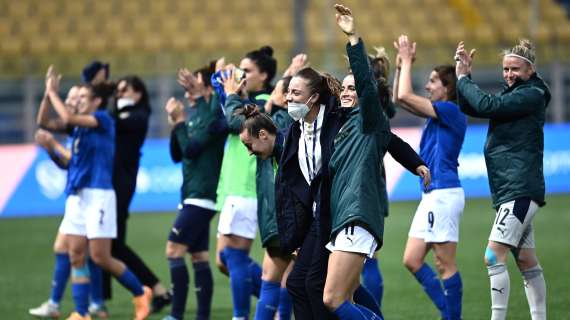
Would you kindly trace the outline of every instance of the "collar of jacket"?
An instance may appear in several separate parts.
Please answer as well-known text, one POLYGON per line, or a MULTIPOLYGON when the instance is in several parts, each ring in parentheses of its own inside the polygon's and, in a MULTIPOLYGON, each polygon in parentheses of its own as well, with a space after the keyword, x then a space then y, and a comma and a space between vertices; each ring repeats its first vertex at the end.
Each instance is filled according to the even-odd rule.
POLYGON ((283 150, 283 148, 285 137, 284 135, 279 129, 276 134, 272 156, 279 161, 281 157, 283 150))
POLYGON ((550 90, 548 86, 544 81, 538 74, 537 72, 534 72, 529 79, 525 81, 517 78, 514 84, 510 87, 505 83, 502 93, 503 94, 510 92, 519 87, 525 85, 535 86, 541 88, 545 93, 545 97, 548 103, 551 98, 550 90))
POLYGON ((523 80, 519 78, 516 78, 516 79, 512 86, 509 87, 507 83, 505 81, 504 83, 503 92, 505 93, 513 90, 518 87, 522 85, 528 84, 532 84, 536 81, 542 81, 542 79, 538 76, 536 72, 534 72, 527 81, 523 80))

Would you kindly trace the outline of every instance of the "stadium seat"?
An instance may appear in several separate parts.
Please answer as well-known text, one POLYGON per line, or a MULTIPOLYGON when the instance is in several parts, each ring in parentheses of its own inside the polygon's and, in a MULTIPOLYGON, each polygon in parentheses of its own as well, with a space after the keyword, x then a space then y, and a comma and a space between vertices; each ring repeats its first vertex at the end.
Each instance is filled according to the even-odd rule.
MULTIPOLYGON (((269 1, 241 0, 237 1, 211 0, 202 2, 183 0, 87 0, 83 1, 61 0, 40 1, 34 0, 0 0, 0 50, 3 55, 22 55, 24 61, 32 61, 41 56, 77 54, 82 56, 104 52, 108 57, 121 56, 127 53, 132 57, 159 54, 163 56, 175 55, 192 50, 192 61, 198 61, 214 52, 225 52, 239 56, 247 48, 263 44, 271 44, 277 54, 289 54, 294 42, 292 19, 293 1, 269 1)), ((548 57, 559 56, 570 41, 570 22, 564 9, 554 0, 539 0, 539 24, 531 35, 528 25, 531 20, 528 10, 508 11, 509 6, 520 5, 520 0, 475 0, 459 1, 437 0, 347 0, 346 4, 358 14, 358 24, 363 36, 374 45, 382 45, 392 50, 392 43, 399 34, 408 33, 423 49, 433 51, 433 56, 439 56, 438 50, 445 51, 463 39, 480 49, 479 61, 495 63, 499 47, 511 43, 520 37, 533 37, 537 43, 550 44, 561 49, 551 51, 548 57), (505 21, 521 27, 517 28, 504 28, 505 21), (478 17, 474 23, 470 15, 478 17), (441 8, 435 15, 434 8, 441 8), (470 4, 468 12, 465 6, 470 4)), ((324 57, 327 50, 341 47, 346 40, 335 28, 328 2, 309 1, 306 14, 306 41, 312 57, 324 57)), ((44 63, 32 63, 30 70, 44 63)), ((75 73, 79 70, 61 70, 75 73)), ((10 72, 0 68, 1 73, 10 72)), ((149 61, 145 57, 138 61, 149 61)), ((45 70, 35 70, 41 74, 45 70)))

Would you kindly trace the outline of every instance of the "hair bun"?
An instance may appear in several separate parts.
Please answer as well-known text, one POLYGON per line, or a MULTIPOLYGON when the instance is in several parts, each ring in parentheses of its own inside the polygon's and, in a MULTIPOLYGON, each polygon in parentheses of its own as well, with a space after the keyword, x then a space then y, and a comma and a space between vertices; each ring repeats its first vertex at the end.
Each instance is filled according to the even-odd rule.
POLYGON ((262 46, 258 51, 263 54, 272 57, 273 55, 274 50, 273 49, 271 46, 262 46))
POLYGON ((242 115, 247 119, 261 114, 259 109, 257 105, 253 104, 245 104, 244 107, 237 110, 237 114, 241 114, 242 115))
POLYGON ((530 40, 526 39, 520 39, 519 41, 519 45, 526 48, 530 50, 534 50, 534 46, 530 40))

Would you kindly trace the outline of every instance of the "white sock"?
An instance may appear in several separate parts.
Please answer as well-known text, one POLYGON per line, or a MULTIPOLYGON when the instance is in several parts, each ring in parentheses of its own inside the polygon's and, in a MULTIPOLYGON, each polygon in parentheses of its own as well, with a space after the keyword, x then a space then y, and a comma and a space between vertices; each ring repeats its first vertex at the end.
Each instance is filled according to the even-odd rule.
POLYGON ((54 301, 50 298, 48 301, 48 304, 59 308, 59 303, 54 301))
POLYGON ((491 291, 492 313, 491 320, 505 320, 507 312, 510 288, 510 281, 508 271, 504 263, 499 263, 492 266, 488 266, 488 274, 490 279, 491 291))
POLYGON ((546 320, 546 287, 542 269, 539 264, 538 265, 522 272, 522 274, 524 281, 525 291, 530 309, 531 317, 532 320, 546 320))

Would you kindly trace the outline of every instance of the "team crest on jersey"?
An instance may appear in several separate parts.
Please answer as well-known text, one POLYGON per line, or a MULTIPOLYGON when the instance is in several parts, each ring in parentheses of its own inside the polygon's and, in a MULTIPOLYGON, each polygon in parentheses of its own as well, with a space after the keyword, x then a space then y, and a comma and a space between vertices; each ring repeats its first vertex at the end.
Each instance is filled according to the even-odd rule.
POLYGON ((78 137, 74 140, 73 145, 73 153, 77 154, 79 152, 79 148, 80 138, 78 137))

